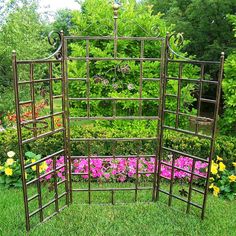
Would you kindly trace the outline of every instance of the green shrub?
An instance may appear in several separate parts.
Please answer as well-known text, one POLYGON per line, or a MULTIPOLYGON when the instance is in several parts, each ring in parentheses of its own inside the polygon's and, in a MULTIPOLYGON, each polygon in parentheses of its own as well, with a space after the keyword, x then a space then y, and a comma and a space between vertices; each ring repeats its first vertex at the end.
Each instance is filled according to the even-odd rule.
MULTIPOLYGON (((155 137, 156 133, 156 130, 154 126, 149 126, 152 128, 145 128, 145 124, 140 121, 138 126, 135 122, 135 129, 132 125, 123 127, 126 129, 118 128, 122 126, 117 125, 106 127, 99 125, 90 124, 72 128, 71 134, 73 138, 79 138, 83 137, 87 138, 92 137, 100 138, 123 137, 155 137)), ((181 151, 205 158, 209 157, 210 147, 210 141, 208 140, 202 139, 195 137, 188 136, 184 134, 177 134, 173 132, 165 132, 164 137, 164 145, 181 151)), ((35 153, 39 153, 44 156, 59 150, 63 147, 63 138, 61 134, 57 133, 51 137, 43 138, 37 141, 24 145, 24 152, 31 151, 35 153)), ((223 157, 226 164, 229 168, 232 168, 232 162, 236 162, 236 138, 234 137, 219 135, 216 140, 214 159, 218 156, 223 157)), ((139 149, 140 154, 148 154, 152 155, 155 154, 156 146, 156 141, 129 142, 117 142, 116 148, 116 155, 133 155, 137 154, 137 150, 139 149)), ((6 153, 11 150, 17 153, 17 137, 16 130, 12 129, 0 133, 0 146, 2 147, 0 150, 0 163, 4 163, 7 158, 6 153)), ((108 141, 106 142, 100 142, 96 141, 91 143, 91 153, 101 155, 112 155, 112 146, 114 143, 108 141)), ((87 151, 87 147, 84 142, 72 142, 71 145, 72 154, 77 155, 86 155, 87 151)), ((23 133, 23 137, 25 138, 30 135, 28 131, 23 133)))

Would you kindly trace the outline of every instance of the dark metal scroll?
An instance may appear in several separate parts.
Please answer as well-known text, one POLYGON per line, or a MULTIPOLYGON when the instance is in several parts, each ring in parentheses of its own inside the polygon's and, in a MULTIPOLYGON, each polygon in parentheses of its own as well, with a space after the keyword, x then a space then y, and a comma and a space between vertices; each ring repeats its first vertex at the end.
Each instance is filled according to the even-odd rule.
POLYGON ((58 60, 61 60, 62 58, 62 51, 61 53, 62 47, 62 42, 63 44, 61 35, 63 32, 63 31, 60 33, 55 31, 51 31, 48 36, 48 40, 49 44, 54 48, 52 49, 55 49, 54 53, 53 53, 48 57, 44 59, 49 59, 53 57, 54 57, 58 60))

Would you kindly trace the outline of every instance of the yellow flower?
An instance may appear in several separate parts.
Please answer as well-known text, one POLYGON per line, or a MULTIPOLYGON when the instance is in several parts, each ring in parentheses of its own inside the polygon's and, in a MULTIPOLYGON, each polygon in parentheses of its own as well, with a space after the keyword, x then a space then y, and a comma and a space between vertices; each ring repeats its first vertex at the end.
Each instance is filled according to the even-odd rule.
POLYGON ((215 175, 216 174, 218 173, 218 164, 216 164, 213 160, 212 162, 211 169, 211 173, 215 175))
POLYGON ((212 177, 209 178, 210 181, 214 181, 214 178, 212 177))
POLYGON ((217 161, 223 161, 223 158, 222 158, 218 156, 217 157, 217 161))
POLYGON ((14 163, 14 159, 10 158, 8 158, 6 162, 6 165, 9 166, 13 164, 14 163))
POLYGON ((0 171, 4 169, 4 167, 2 166, 0 166, 0 171))
POLYGON ((36 165, 35 165, 30 168, 34 171, 36 171, 36 165))
POLYGON ((211 190, 214 186, 214 185, 213 182, 209 187, 211 190))
POLYGON ((226 167, 223 162, 220 162, 219 165, 219 171, 224 171, 226 167))
POLYGON ((40 167, 43 169, 41 170, 45 170, 49 167, 48 166, 46 162, 45 160, 40 167))
POLYGON ((220 191, 219 187, 215 186, 213 188, 213 195, 217 197, 220 192, 220 191))
POLYGON ((236 176, 234 175, 233 175, 229 176, 230 183, 231 182, 236 182, 236 176))
POLYGON ((44 162, 40 165, 39 170, 40 174, 41 173, 45 171, 47 168, 47 164, 44 162))
POLYGON ((12 176, 13 174, 13 170, 11 168, 7 167, 5 170, 5 174, 8 176, 12 176))
MULTIPOLYGON (((34 171, 36 171, 36 165, 35 165, 30 168, 34 171)), ((32 158, 31 163, 35 163, 36 161, 37 160, 33 159, 32 158)))
POLYGON ((236 162, 232 162, 232 164, 235 168, 236 166, 236 162))
POLYGON ((15 156, 15 152, 11 151, 10 150, 7 154, 8 157, 11 158, 15 156))

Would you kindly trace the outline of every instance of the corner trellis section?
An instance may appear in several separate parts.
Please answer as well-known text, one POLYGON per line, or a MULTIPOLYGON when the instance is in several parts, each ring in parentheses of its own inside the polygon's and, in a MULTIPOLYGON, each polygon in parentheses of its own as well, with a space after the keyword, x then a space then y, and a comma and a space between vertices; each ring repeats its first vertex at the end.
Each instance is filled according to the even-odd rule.
MULTIPOLYGON (((13 54, 13 68, 17 123, 19 153, 21 166, 26 224, 27 232, 37 223, 41 223, 54 216, 78 198, 76 194, 83 193, 82 198, 89 204, 93 202, 93 196, 98 192, 110 193, 110 203, 115 204, 116 195, 121 192, 133 194, 133 200, 138 202, 141 192, 151 193, 149 201, 163 201, 167 199, 168 205, 172 205, 173 200, 184 203, 188 214, 190 207, 200 209, 201 217, 204 218, 209 180, 211 161, 213 157, 222 78, 223 74, 224 55, 223 52, 220 61, 201 61, 184 58, 176 53, 171 47, 172 36, 160 37, 136 37, 118 36, 118 15, 119 5, 114 3, 114 36, 64 36, 63 32, 50 34, 49 43, 55 48, 55 52, 48 58, 31 60, 18 60, 14 51, 13 54), (99 61, 127 63, 124 67, 114 69, 124 74, 130 70, 128 63, 135 62, 139 67, 139 96, 126 98, 120 97, 91 97, 91 78, 99 80, 91 71, 91 64, 99 61), (157 122, 155 137, 139 137, 125 138, 121 137, 105 138, 93 137, 89 138, 81 137, 73 137, 72 132, 73 127, 72 122, 91 121, 98 120, 114 121, 121 120, 142 120, 146 121, 153 120, 157 122), (136 162, 135 180, 127 188, 127 183, 111 185, 106 187, 94 184, 92 178, 91 161, 97 158, 105 160, 109 158, 115 160, 133 158, 136 162), (209 156, 205 157, 196 156, 189 152, 166 145, 164 133, 168 130, 176 134, 181 132, 187 136, 195 136, 201 139, 209 140, 210 144, 209 156), (50 153, 33 163, 25 163, 25 150, 30 147, 34 152, 35 142, 55 136, 61 139, 61 145, 56 152, 50 153), (182 93, 182 84, 194 84, 199 89, 196 94, 197 106, 196 115, 184 113, 181 109, 181 101, 185 99, 182 93), (113 57, 96 57, 90 55, 91 45, 95 41, 114 41, 113 57), (139 57, 120 57, 118 44, 122 41, 129 41, 136 42, 140 48, 139 57), (126 102, 138 102, 138 115, 117 116, 117 105, 119 101, 126 102), (110 116, 94 116, 91 110, 92 102, 110 101, 113 114, 110 116), (38 91, 41 85, 46 85, 48 90, 47 101, 49 108, 42 115, 37 112, 38 91), (80 184, 76 178, 86 173, 75 173, 72 167, 73 163, 82 159, 88 162, 87 178, 86 182, 80 184), (86 68, 85 77, 79 78, 69 78, 69 66, 71 62, 84 63, 86 68), (70 83, 75 81, 85 83, 86 97, 70 97, 70 83), (151 63, 158 62, 160 66, 158 78, 144 78, 144 67, 147 62, 151 63), (71 41, 83 43, 86 55, 77 57, 69 55, 68 45, 71 41), (161 48, 158 57, 146 57, 145 52, 145 44, 151 42, 160 42, 161 48), (143 83, 155 82, 159 89, 159 94, 155 97, 143 97, 143 83), (117 146, 121 143, 125 144, 129 142, 136 144, 137 148, 136 153, 131 155, 124 153, 116 153, 117 146), (96 142, 110 144, 111 155, 104 156, 98 153, 94 154, 92 148, 96 142), (141 173, 138 168, 141 158, 148 160, 154 157, 154 169, 150 172, 141 173), (187 183, 183 184, 182 189, 177 189, 174 181, 175 177, 175 170, 181 171, 188 174, 187 183), (74 116, 71 110, 71 102, 84 102, 86 116, 74 116), (143 113, 143 102, 155 101, 157 114, 152 116, 143 113), (183 76, 185 67, 191 65, 200 69, 198 78, 188 78, 183 76), (206 68, 210 68, 216 65, 219 69, 218 80, 209 80, 205 78, 206 68), (216 86, 215 99, 204 98, 203 90, 205 85, 216 86), (192 164, 190 169, 180 167, 176 162, 180 156, 188 157, 192 164), (202 103, 212 104, 213 116, 209 117, 202 116, 202 103), (143 142, 151 142, 153 146, 153 153, 141 153, 140 148, 143 142), (78 143, 83 143, 86 150, 82 155, 72 153, 73 145, 78 143), (177 94, 167 94, 168 84, 174 81, 178 84, 177 94), (40 170, 40 165, 46 161, 52 162, 52 169, 44 174, 40 170), (27 120, 22 120, 22 111, 27 104, 33 116, 27 120), (196 171, 196 165, 200 162, 208 165, 207 171, 205 175, 196 171), (34 179, 26 180, 25 172, 34 167, 37 175, 34 179), (153 178, 149 185, 141 185, 142 180, 141 176, 149 173, 153 178), (181 121, 183 117, 190 121, 191 129, 181 128, 181 121), (53 88, 56 82, 61 84, 61 93, 54 95, 53 88), (166 107, 170 98, 177 104, 175 109, 170 110, 166 107), (206 123, 210 125, 209 133, 204 134, 201 129, 201 125, 206 123), (175 126, 168 124, 166 118, 170 114, 175 120, 175 126), (171 175, 169 179, 162 175, 162 168, 167 168, 171 175), (196 178, 201 178, 203 183, 201 188, 195 186, 194 182, 196 178), (44 183, 48 176, 52 177, 50 182, 49 191, 44 183), (173 66, 178 69, 177 75, 173 75, 170 71, 173 66), (28 137, 21 135, 24 128, 29 131, 28 137), (58 128, 56 122, 57 118, 61 120, 61 124, 58 128), (58 171, 63 175, 62 181, 58 177, 58 171), (193 198, 198 195, 197 200, 202 199, 198 202, 193 198), (60 158, 61 163, 58 167, 57 162, 60 158), (54 106, 59 103, 60 109, 54 106)), ((153 47, 153 51, 159 49, 153 47)))

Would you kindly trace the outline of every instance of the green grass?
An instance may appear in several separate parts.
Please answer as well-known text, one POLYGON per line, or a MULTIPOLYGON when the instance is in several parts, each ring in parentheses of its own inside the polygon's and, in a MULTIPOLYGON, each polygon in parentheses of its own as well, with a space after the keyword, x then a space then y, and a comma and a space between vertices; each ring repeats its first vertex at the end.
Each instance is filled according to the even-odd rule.
MULTIPOLYGON (((144 235, 197 235, 211 235, 232 236, 236 235, 236 206, 235 201, 231 202, 221 199, 209 195, 206 214, 206 218, 202 221, 199 216, 200 211, 195 208, 191 209, 191 214, 185 214, 186 204, 174 199, 172 208, 166 205, 167 199, 166 195, 161 195, 161 202, 153 203, 143 203, 139 201, 146 201, 151 199, 151 191, 140 191, 138 195, 138 203, 128 203, 133 201, 134 192, 119 192, 115 193, 116 205, 81 204, 81 202, 86 202, 88 193, 74 193, 75 202, 54 218, 35 228, 31 231, 30 235, 42 236, 59 235, 100 235, 119 235, 123 236, 144 235), (128 204, 118 204, 118 202, 125 202, 128 204)), ((0 189, 0 235, 9 236, 15 236, 25 235, 23 203, 21 190, 13 189, 0 189)), ((92 192, 92 202, 98 202, 109 203, 111 194, 109 192, 92 192)), ((51 195, 45 187, 43 193, 48 196, 51 195)), ((194 196, 197 202, 200 199, 196 193, 194 196)), ((177 193, 180 187, 177 185, 174 190, 177 193)), ((121 184, 127 187, 129 184, 121 184)))

